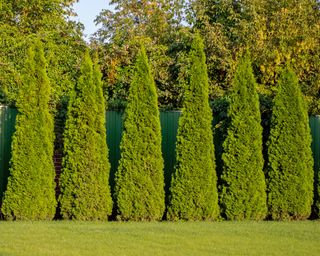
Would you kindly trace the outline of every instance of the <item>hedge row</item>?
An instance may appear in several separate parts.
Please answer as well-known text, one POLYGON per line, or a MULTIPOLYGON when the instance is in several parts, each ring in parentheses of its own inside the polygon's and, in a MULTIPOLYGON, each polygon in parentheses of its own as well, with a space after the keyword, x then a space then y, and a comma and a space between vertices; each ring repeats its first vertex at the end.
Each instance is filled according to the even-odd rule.
POLYGON ((96 61, 92 62, 89 52, 85 53, 78 80, 69 101, 64 137, 64 153, 61 180, 61 194, 56 201, 54 188, 53 147, 53 120, 49 108, 50 84, 46 75, 46 67, 41 42, 37 39, 30 48, 20 97, 17 102, 19 113, 12 145, 12 158, 7 190, 4 196, 1 210, 5 219, 21 219, 36 220, 53 219, 58 201, 62 219, 93 220, 106 220, 114 212, 116 219, 125 220, 215 220, 220 216, 233 220, 251 219, 258 220, 268 218, 277 219, 304 219, 310 216, 313 197, 313 164, 311 148, 311 137, 308 122, 307 109, 296 77, 289 67, 283 67, 274 101, 268 143, 268 159, 263 159, 263 143, 259 101, 249 55, 245 53, 239 60, 234 77, 227 122, 228 130, 222 146, 222 173, 217 175, 212 129, 212 114, 208 99, 208 79, 202 40, 199 35, 195 35, 190 52, 189 80, 185 87, 184 105, 179 123, 176 151, 177 159, 171 183, 167 206, 165 208, 165 199, 163 169, 164 165, 161 152, 161 131, 156 88, 144 48, 137 55, 124 121, 124 129, 121 145, 121 157, 115 179, 115 192, 111 195, 109 184, 110 163, 107 158, 108 152, 105 127, 105 106, 101 82, 101 75, 96 61))

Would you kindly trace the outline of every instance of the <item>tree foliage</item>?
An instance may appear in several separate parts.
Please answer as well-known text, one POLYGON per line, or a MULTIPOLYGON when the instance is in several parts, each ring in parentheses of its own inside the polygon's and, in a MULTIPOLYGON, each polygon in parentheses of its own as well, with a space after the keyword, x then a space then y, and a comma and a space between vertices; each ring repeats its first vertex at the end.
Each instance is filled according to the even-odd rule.
POLYGON ((232 93, 230 96, 230 106, 228 111, 229 125, 226 139, 223 144, 224 151, 222 155, 223 165, 223 170, 221 179, 222 185, 221 197, 220 201, 223 215, 228 219, 234 220, 249 219, 259 220, 265 218, 267 212, 266 197, 266 185, 263 171, 264 161, 262 153, 262 131, 259 104, 259 98, 256 89, 256 83, 251 66, 251 63, 248 54, 240 59, 234 76, 232 93))
POLYGON ((273 219, 305 219, 310 215, 313 196, 313 161, 311 147, 311 137, 308 119, 307 107, 299 87, 298 79, 292 69, 287 67, 282 70, 278 83, 279 83, 278 91, 273 104, 270 134, 268 145, 268 205, 270 214, 273 219))
POLYGON ((28 51, 28 56, 22 77, 22 83, 17 102, 17 107, 19 112, 16 123, 16 130, 13 138, 12 147, 12 155, 10 173, 7 189, 4 196, 2 208, 2 212, 7 219, 26 220, 46 220, 53 219, 55 212, 56 203, 55 194, 55 184, 54 180, 55 174, 53 163, 53 149, 54 133, 53 118, 49 111, 49 102, 51 91, 50 84, 46 72, 46 63, 43 50, 42 45, 39 39, 34 39, 28 51))
POLYGON ((172 178, 167 218, 174 220, 178 219, 191 220, 197 220, 216 219, 219 214, 217 185, 212 128, 212 113, 208 99, 208 80, 202 41, 199 35, 196 35, 192 47, 190 61, 192 65, 190 72, 190 83, 185 91, 184 106, 179 124, 176 148, 176 164, 174 173, 172 178))
POLYGON ((283 63, 290 61, 301 82, 301 87, 308 100, 310 112, 315 113, 319 112, 319 92, 320 70, 319 59, 320 21, 319 17, 320 11, 318 0, 282 0, 278 1, 260 0, 250 0, 241 1, 223 0, 219 1, 209 0, 198 0, 193 2, 194 19, 193 24, 202 30, 206 43, 209 76, 211 84, 212 97, 219 97, 229 90, 236 65, 234 56, 239 50, 248 48, 250 50, 255 74, 259 84, 258 88, 259 92, 269 96, 276 90, 278 74, 283 63))
POLYGON ((67 18, 72 16, 72 3, 76 1, 60 0, 28 1, 21 0, 15 1, 7 0, 3 0, 0 10, 0 35, 1 37, 0 46, 2 50, 0 53, 0 89, 2 96, 0 100, 6 103, 14 104, 18 96, 20 81, 20 74, 23 69, 24 61, 24 56, 26 55, 29 38, 37 35, 44 42, 45 56, 50 67, 47 72, 52 85, 53 92, 51 101, 54 106, 66 95, 71 91, 75 82, 81 53, 84 48, 84 42, 82 38, 82 28, 80 24, 71 21, 67 18))
POLYGON ((127 107, 125 111, 124 130, 120 146, 121 152, 121 156, 118 169, 116 173, 115 188, 115 195, 118 214, 118 218, 125 220, 160 220, 164 212, 164 181, 163 170, 164 166, 161 149, 161 138, 160 117, 158 108, 157 95, 155 86, 148 62, 145 50, 142 48, 139 53, 136 61, 133 79, 131 84, 127 107))
POLYGON ((181 86, 177 80, 179 76, 179 69, 185 58, 185 44, 189 39, 189 28, 181 25, 183 9, 182 8, 183 0, 168 0, 148 1, 132 0, 128 1, 118 0, 113 0, 114 10, 103 10, 95 21, 103 26, 98 31, 95 38, 94 45, 102 48, 101 61, 103 69, 106 90, 109 95, 109 100, 111 105, 122 105, 126 102, 131 80, 133 75, 131 71, 134 64, 135 57, 140 48, 140 42, 146 46, 151 66, 154 71, 154 77, 159 97, 159 101, 162 106, 170 108, 176 108, 181 105, 182 94, 182 90, 181 86))
POLYGON ((97 65, 93 65, 88 50, 85 55, 81 68, 80 75, 73 94, 70 99, 67 116, 66 127, 64 133, 64 150, 63 167, 60 180, 61 188, 61 195, 59 201, 61 205, 61 213, 64 219, 92 220, 104 220, 111 214, 112 206, 112 202, 109 185, 109 180, 110 164, 108 161, 108 150, 106 142, 105 113, 105 109, 104 98, 102 93, 101 74, 97 65))

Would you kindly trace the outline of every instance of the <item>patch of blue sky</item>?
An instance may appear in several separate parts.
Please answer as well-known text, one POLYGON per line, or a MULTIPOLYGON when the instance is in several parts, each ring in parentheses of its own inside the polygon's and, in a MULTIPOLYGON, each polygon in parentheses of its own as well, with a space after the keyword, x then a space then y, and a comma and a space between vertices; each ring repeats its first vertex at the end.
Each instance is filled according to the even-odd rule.
POLYGON ((84 31, 84 35, 86 40, 89 40, 90 36, 94 33, 99 29, 99 26, 95 25, 94 21, 99 14, 103 9, 108 9, 112 10, 113 8, 110 4, 111 0, 79 0, 79 2, 74 4, 74 10, 77 14, 78 16, 74 18, 72 18, 76 21, 81 22, 84 26, 85 27, 84 31))

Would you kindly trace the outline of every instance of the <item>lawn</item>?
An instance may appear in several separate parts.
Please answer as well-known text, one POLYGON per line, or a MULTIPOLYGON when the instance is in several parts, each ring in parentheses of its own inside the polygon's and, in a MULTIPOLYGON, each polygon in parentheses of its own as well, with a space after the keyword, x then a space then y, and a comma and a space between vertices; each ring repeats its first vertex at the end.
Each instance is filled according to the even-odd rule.
POLYGON ((160 255, 259 255, 320 255, 320 221, 292 222, 187 222, 172 223, 168 222, 136 223, 131 223, 112 222, 108 223, 98 222, 61 222, 0 222, 0 256, 27 255, 55 255, 59 256, 88 255, 98 256, 103 255, 149 255, 153 256, 160 255))

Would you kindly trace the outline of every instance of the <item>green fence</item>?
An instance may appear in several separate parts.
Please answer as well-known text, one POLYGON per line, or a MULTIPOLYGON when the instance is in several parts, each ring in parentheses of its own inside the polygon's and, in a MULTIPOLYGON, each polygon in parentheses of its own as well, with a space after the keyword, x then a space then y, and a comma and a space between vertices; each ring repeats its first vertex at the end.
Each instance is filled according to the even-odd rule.
MULTIPOLYGON (((0 106, 0 134, 1 138, 0 143, 0 196, 1 196, 6 186, 8 174, 9 163, 11 155, 10 151, 11 147, 11 141, 14 130, 15 119, 17 114, 17 110, 8 107, 0 106)), ((166 189, 167 191, 175 161, 175 146, 178 123, 180 112, 178 111, 168 111, 166 112, 161 112, 160 114, 162 133, 162 150, 165 163, 165 179, 166 189)), ((123 112, 115 111, 107 111, 107 141, 109 149, 109 157, 111 164, 111 170, 110 181, 112 188, 114 184, 114 176, 120 157, 120 142, 122 133, 123 121, 123 112)), ((314 154, 315 164, 315 169, 319 171, 320 165, 320 116, 314 116, 310 118, 310 125, 313 139, 312 148, 314 154)))
MULTIPOLYGON (((164 112, 160 112, 160 116, 162 136, 162 150, 165 166, 164 173, 166 188, 167 192, 170 181, 171 174, 174 166, 175 160, 175 145, 178 126, 178 122, 180 114, 180 111, 168 111, 164 112)), ((111 187, 114 188, 114 177, 118 164, 120 157, 120 142, 122 133, 123 123, 123 112, 117 111, 108 111, 106 116, 107 120, 107 141, 109 149, 109 160, 111 164, 110 183, 111 187)))
POLYGON ((5 190, 7 182, 7 178, 9 174, 9 164, 11 156, 11 142, 12 136, 14 132, 15 126, 15 122, 17 113, 16 109, 8 108, 10 107, 2 106, 0 104, 0 202, 3 193, 5 190))
POLYGON ((314 157, 314 168, 315 170, 319 170, 320 164, 320 115, 315 115, 317 116, 312 116, 310 119, 310 125, 312 136, 313 141, 312 142, 312 149, 314 157))

